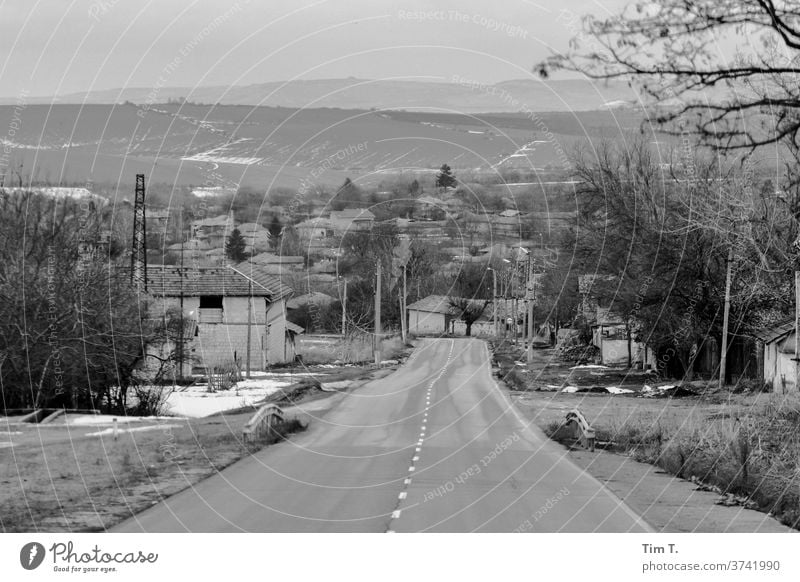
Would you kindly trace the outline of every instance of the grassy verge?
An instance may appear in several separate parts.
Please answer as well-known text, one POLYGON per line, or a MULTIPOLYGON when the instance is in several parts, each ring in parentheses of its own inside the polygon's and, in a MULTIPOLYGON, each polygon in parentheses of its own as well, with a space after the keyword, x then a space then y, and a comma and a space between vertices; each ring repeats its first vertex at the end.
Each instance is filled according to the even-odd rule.
MULTIPOLYGON (((579 406, 597 432, 598 441, 612 451, 629 455, 636 460, 653 464, 672 474, 697 483, 702 488, 719 492, 722 504, 741 505, 772 514, 785 525, 798 529, 800 523, 800 395, 761 394, 757 395, 734 395, 730 398, 697 398, 657 402, 647 399, 624 397, 605 397, 585 398, 579 406)), ((540 423, 551 438, 565 442, 569 439, 560 419, 551 419, 540 423)))
POLYGON ((7 532, 101 531, 209 476, 266 445, 285 439, 289 434, 305 428, 299 421, 288 419, 260 443, 245 445, 241 440, 242 429, 252 414, 251 410, 194 420, 165 420, 157 430, 121 433, 116 441, 111 435, 86 437, 94 428, 70 428, 71 434, 66 433, 66 428, 30 428, 16 438, 17 446, 0 449, 0 530, 7 532))

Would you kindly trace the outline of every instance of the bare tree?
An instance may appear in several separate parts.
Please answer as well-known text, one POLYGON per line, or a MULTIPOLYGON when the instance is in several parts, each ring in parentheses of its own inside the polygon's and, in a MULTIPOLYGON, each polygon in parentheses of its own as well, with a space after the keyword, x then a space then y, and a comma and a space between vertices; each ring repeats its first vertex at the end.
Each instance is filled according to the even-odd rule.
POLYGON ((466 329, 466 336, 471 336, 472 325, 482 316, 486 308, 491 302, 490 300, 477 300, 461 297, 449 297, 449 304, 456 312, 456 316, 465 323, 466 329))
POLYGON ((98 234, 104 222, 100 212, 82 207, 76 202, 23 193, 0 197, 0 376, 4 408, 55 406, 114 409, 125 408, 127 390, 136 369, 145 358, 146 347, 154 337, 153 327, 147 316, 147 304, 130 286, 129 273, 117 268, 109 251, 99 244, 98 234))
POLYGON ((606 18, 587 16, 579 18, 564 9, 560 18, 575 34, 568 53, 555 55, 536 66, 543 77, 558 69, 578 71, 593 79, 631 79, 644 97, 652 98, 659 106, 655 119, 673 132, 695 131, 712 147, 727 149, 748 148, 785 141, 799 148, 800 114, 800 85, 796 82, 800 67, 800 5, 795 1, 777 3, 771 0, 657 0, 653 2, 633 2, 616 14, 606 18), (718 44, 732 39, 747 40, 748 44, 740 46, 734 59, 724 58, 718 44))

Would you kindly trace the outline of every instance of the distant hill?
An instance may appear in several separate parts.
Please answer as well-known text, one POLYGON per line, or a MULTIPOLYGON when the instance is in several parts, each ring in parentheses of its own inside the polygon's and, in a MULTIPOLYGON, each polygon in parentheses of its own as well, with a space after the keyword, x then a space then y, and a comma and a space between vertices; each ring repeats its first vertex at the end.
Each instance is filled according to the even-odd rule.
MULTIPOLYGON (((531 79, 511 80, 492 85, 479 85, 458 77, 451 82, 395 80, 346 79, 302 80, 264 83, 244 86, 166 87, 158 89, 156 98, 159 103, 181 98, 198 103, 212 104, 277 106, 294 108, 397 109, 475 113, 480 112, 513 112, 518 111, 545 112, 584 111, 636 106, 637 98, 632 89, 623 83, 597 83, 586 80, 553 80, 543 81, 531 79)), ((128 101, 141 105, 153 101, 153 87, 99 90, 56 97, 29 98, 30 103, 112 104, 128 101)), ((13 99, 0 99, 0 103, 13 104, 13 99)))
MULTIPOLYGON (((8 158, 8 180, 18 180, 21 173, 36 181, 59 184, 113 183, 137 173, 146 173, 152 181, 198 187, 221 187, 236 190, 238 186, 312 188, 318 185, 337 187, 348 177, 363 185, 381 182, 385 177, 405 172, 434 173, 445 161, 458 172, 493 172, 506 169, 525 172, 564 170, 568 164, 566 157, 576 146, 596 140, 616 139, 639 128, 642 116, 640 111, 612 109, 601 111, 540 113, 536 115, 503 112, 486 114, 322 108, 255 107, 246 105, 134 104, 30 104, 24 109, 24 121, 11 138, 0 139, 8 158)), ((14 105, 0 105, 0 126, 9 127, 17 112, 14 105)))

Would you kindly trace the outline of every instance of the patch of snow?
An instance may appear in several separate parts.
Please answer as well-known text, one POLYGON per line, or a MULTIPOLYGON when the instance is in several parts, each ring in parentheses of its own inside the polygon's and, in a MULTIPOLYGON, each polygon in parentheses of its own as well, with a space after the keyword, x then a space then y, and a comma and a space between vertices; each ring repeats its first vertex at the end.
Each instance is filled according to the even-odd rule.
POLYGON ((133 423, 166 419, 171 417, 140 416, 100 415, 78 415, 66 414, 66 424, 76 426, 84 426, 107 425, 113 424, 113 420, 116 418, 119 424, 133 423))
POLYGON ((614 386, 610 386, 612 387, 606 387, 606 389, 609 393, 614 394, 625 394, 634 393, 634 391, 629 389, 621 388, 614 386))
MULTIPOLYGON (((152 430, 163 430, 175 428, 179 428, 183 425, 173 424, 160 424, 126 429, 119 429, 117 434, 149 431, 152 430)), ((114 431, 113 427, 99 431, 90 433, 86 433, 86 436, 96 436, 113 435, 114 431)))
POLYGON ((216 413, 252 405, 292 383, 265 378, 252 378, 238 382, 232 389, 215 392, 207 392, 207 387, 202 385, 196 385, 183 392, 174 392, 167 398, 166 405, 168 411, 171 415, 199 418, 211 415, 216 413))
POLYGON ((276 380, 268 378, 252 378, 239 381, 232 390, 246 390, 250 391, 255 389, 258 390, 267 390, 271 393, 282 387, 289 385, 289 382, 276 380))
POLYGON ((321 389, 324 391, 334 391, 340 389, 346 388, 350 386, 352 382, 351 380, 345 380, 341 381, 338 381, 326 383, 321 383, 321 389))
POLYGON ((644 393, 652 393, 658 391, 663 391, 675 388, 676 386, 671 384, 653 387, 645 384, 642 391, 644 393))
POLYGON ((323 368, 327 369, 328 368, 353 367, 353 364, 333 363, 335 364, 325 364, 313 365, 316 367, 323 368))
POLYGON ((0 442, 0 448, 9 448, 14 446, 14 444, 10 442, 0 442))
POLYGON ((597 364, 582 364, 584 365, 579 365, 569 368, 573 370, 580 369, 608 369, 608 366, 597 364))
POLYGON ((567 386, 560 391, 563 393, 577 393, 579 389, 577 386, 567 386))

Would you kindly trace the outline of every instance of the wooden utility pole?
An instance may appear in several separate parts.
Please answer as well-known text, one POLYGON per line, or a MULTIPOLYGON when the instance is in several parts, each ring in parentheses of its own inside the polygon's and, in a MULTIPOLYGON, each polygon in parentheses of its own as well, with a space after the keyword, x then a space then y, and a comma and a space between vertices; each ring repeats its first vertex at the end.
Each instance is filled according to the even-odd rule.
MULTIPOLYGON (((179 307, 180 311, 179 330, 179 337, 176 337, 177 341, 176 347, 178 368, 177 377, 179 382, 183 380, 184 344, 185 331, 184 330, 185 325, 184 320, 184 253, 184 237, 181 231, 181 247, 180 251, 181 255, 180 262, 180 286, 179 307)), ((180 219, 182 225, 183 210, 181 206, 180 219)))
POLYGON ((497 303, 498 299, 497 286, 497 274, 495 269, 490 267, 489 270, 491 270, 493 275, 493 294, 492 298, 493 310, 493 320, 494 336, 497 337, 499 332, 498 331, 498 308, 497 303))
POLYGON ((402 294, 400 297, 401 325, 401 330, 402 340, 405 345, 407 338, 406 313, 407 282, 406 275, 406 267, 404 264, 403 269, 403 283, 402 294))
POLYGON ((724 304, 723 325, 722 336, 718 388, 722 389, 725 383, 727 358, 728 338, 730 303, 730 298, 732 278, 733 248, 731 245, 728 252, 727 265, 726 282, 724 304))
POLYGON ((380 346, 381 324, 381 265, 380 260, 378 260, 376 270, 376 281, 375 304, 375 339, 374 346, 375 362, 376 366, 380 366, 381 360, 380 346))
POLYGON ((800 270, 796 270, 795 273, 795 351, 795 389, 800 391, 800 270))
POLYGON ((534 314, 534 309, 535 293, 534 288, 535 282, 533 274, 533 259, 529 254, 528 259, 528 283, 526 287, 526 292, 528 299, 528 311, 527 315, 528 319, 527 323, 528 327, 527 331, 528 339, 526 354, 528 363, 532 362, 533 358, 533 346, 534 324, 533 316, 534 314))
POLYGON ((246 363, 246 376, 249 380, 251 376, 250 367, 251 369, 251 340, 252 318, 252 281, 248 279, 248 306, 247 329, 246 363))
POLYGON ((347 281, 348 280, 344 279, 342 302, 342 338, 346 337, 346 314, 347 292, 347 281))

